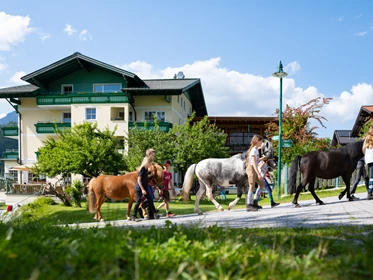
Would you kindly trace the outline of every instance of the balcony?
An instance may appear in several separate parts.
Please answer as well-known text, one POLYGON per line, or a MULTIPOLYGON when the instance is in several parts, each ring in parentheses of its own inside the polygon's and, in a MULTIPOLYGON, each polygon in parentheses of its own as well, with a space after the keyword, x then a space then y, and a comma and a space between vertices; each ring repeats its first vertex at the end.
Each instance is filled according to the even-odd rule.
MULTIPOLYGON (((154 123, 152 122, 129 122, 129 127, 130 129, 136 127, 140 129, 153 130, 154 130, 154 123)), ((173 124, 169 122, 160 122, 158 123, 160 131, 168 132, 173 126, 173 124)))
POLYGON ((71 128, 71 123, 37 123, 36 125, 35 123, 36 131, 37 133, 42 134, 52 134, 56 133, 56 128, 59 130, 67 129, 70 130, 71 128))
POLYGON ((18 149, 6 149, 4 152, 4 159, 17 159, 18 157, 18 149))
POLYGON ((101 103, 105 104, 110 103, 128 103, 128 99, 127 94, 123 93, 70 93, 72 94, 48 95, 36 96, 36 101, 38 106, 55 105, 60 105, 81 104, 94 104, 101 103))
POLYGON ((3 136, 6 137, 17 137, 18 135, 18 127, 2 127, 1 130, 2 128, 3 136))

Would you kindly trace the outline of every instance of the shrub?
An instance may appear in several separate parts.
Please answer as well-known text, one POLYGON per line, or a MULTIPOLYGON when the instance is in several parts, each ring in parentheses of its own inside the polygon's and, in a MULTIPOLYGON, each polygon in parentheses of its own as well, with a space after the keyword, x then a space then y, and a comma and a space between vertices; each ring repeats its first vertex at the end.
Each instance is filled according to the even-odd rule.
POLYGON ((71 200, 77 207, 81 207, 81 191, 83 187, 83 185, 81 181, 77 179, 73 181, 73 184, 65 189, 65 193, 66 193, 70 196, 71 200))

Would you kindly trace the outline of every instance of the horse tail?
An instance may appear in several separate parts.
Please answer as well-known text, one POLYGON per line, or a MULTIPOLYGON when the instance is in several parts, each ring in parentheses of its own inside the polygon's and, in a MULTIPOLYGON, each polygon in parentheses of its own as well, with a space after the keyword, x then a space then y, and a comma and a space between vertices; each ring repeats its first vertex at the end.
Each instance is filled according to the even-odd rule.
POLYGON ((301 156, 297 155, 293 161, 291 165, 290 172, 290 174, 288 182, 288 192, 289 194, 293 194, 295 192, 296 188, 296 181, 299 167, 300 163, 301 156))
POLYGON ((93 190, 93 184, 96 179, 97 178, 92 178, 89 183, 88 186, 89 191, 88 194, 88 198, 89 212, 91 213, 95 213, 96 209, 95 210, 96 200, 95 192, 93 190))
POLYGON ((190 192, 194 179, 194 174, 197 164, 192 164, 187 170, 185 174, 182 190, 183 190, 183 197, 184 201, 188 201, 189 199, 190 192))

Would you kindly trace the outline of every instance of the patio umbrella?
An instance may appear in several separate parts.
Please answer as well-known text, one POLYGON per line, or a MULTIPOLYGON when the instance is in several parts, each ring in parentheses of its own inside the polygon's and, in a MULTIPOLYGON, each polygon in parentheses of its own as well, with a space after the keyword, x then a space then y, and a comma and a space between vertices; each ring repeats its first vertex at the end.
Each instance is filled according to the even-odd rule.
POLYGON ((30 171, 31 169, 31 167, 29 166, 22 165, 18 166, 14 166, 8 169, 10 170, 25 171, 30 171))

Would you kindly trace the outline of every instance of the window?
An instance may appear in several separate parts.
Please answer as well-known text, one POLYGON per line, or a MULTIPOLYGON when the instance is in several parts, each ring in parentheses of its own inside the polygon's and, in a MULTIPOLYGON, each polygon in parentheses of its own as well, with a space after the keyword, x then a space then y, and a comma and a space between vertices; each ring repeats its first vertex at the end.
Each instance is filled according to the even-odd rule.
POLYGON ((233 132, 229 134, 229 144, 232 145, 249 145, 251 141, 251 139, 249 139, 249 133, 245 132, 233 132))
POLYGON ((110 107, 110 119, 113 120, 124 120, 125 118, 125 108, 123 107, 110 107))
POLYGON ((153 122, 154 121, 154 117, 152 116, 156 115, 157 119, 160 121, 164 122, 165 120, 165 112, 148 111, 146 111, 145 114, 145 121, 149 122, 153 122))
POLYGON ((165 112, 157 112, 157 119, 160 121, 164 122, 165 120, 165 112))
POLYGON ((66 85, 62 85, 61 88, 61 93, 64 94, 69 94, 73 92, 73 85, 71 84, 64 84, 66 85))
POLYGON ((95 93, 107 93, 120 92, 121 90, 121 84, 94 84, 94 89, 93 89, 95 93))
POLYGON ((86 108, 86 120, 96 120, 96 108, 86 108))
POLYGON ((156 113, 155 111, 149 111, 145 112, 145 121, 149 122, 153 122, 154 118, 153 115, 157 114, 156 113))
POLYGON ((89 181, 90 183, 91 177, 88 177, 84 176, 83 179, 83 183, 84 185, 88 185, 89 181))
POLYGON ((71 113, 69 112, 65 112, 67 113, 63 113, 62 122, 65 123, 71 123, 71 113))

